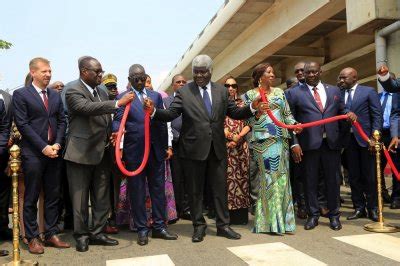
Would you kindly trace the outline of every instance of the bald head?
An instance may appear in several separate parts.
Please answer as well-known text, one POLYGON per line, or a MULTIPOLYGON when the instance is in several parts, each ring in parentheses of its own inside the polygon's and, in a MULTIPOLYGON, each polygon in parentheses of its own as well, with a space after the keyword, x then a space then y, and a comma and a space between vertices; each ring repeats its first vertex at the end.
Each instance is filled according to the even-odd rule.
POLYGON ((340 88, 345 89, 349 89, 351 88, 357 83, 358 77, 357 71, 353 68, 349 67, 345 68, 340 72, 338 79, 338 84, 340 88))

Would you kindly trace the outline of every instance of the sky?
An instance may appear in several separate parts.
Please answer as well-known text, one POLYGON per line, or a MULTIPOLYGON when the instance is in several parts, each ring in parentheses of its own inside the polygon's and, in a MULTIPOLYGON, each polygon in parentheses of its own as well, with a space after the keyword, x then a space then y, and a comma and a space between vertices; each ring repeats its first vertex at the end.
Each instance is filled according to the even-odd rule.
POLYGON ((0 50, 0 89, 12 89, 23 84, 26 75, 29 71, 28 64, 32 58, 40 56, 50 60, 53 74, 52 82, 59 80, 65 83, 77 79, 79 75, 77 61, 80 56, 89 55, 98 59, 106 73, 112 73, 117 76, 119 89, 125 88, 127 82, 128 70, 131 65, 137 63, 142 64, 148 74, 152 77, 153 86, 156 90, 165 77, 178 61, 193 41, 223 4, 225 0, 141 0, 116 0, 112 1, 98 0, 67 0, 63 1, 45 0, 18 0, 14 1, 1 1, 2 16, 0 26, 0 39, 10 42, 14 45, 8 50, 0 50))

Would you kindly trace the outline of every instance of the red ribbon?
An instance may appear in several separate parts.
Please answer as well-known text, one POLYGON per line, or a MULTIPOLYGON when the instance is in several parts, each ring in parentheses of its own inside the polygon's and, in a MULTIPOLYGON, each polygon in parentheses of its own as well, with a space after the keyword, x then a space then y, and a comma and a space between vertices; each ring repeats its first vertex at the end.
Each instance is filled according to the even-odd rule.
MULTIPOLYGON (((348 119, 347 115, 340 115, 320 120, 302 124, 290 125, 285 124, 280 121, 275 117, 270 109, 268 109, 267 112, 268 115, 275 124, 280 127, 288 129, 305 128, 316 126, 344 119, 348 119)), ((383 145, 384 154, 391 168, 393 173, 396 177, 396 179, 400 181, 400 175, 393 162, 387 149, 383 145)), ((363 129, 358 121, 353 121, 352 124, 356 129, 364 141, 369 142, 369 138, 363 129)), ((262 101, 268 104, 268 100, 265 94, 265 90, 260 87, 259 91, 262 101)))
POLYGON ((150 149, 150 116, 149 112, 145 111, 145 118, 144 122, 145 128, 145 147, 143 159, 141 164, 138 169, 133 171, 129 171, 125 168, 123 163, 121 159, 121 153, 120 144, 122 136, 124 133, 125 126, 128 114, 131 107, 131 103, 128 103, 125 108, 122 119, 120 123, 120 127, 118 131, 115 146, 115 153, 117 166, 124 175, 129 177, 138 175, 143 171, 147 163, 149 155, 150 149))

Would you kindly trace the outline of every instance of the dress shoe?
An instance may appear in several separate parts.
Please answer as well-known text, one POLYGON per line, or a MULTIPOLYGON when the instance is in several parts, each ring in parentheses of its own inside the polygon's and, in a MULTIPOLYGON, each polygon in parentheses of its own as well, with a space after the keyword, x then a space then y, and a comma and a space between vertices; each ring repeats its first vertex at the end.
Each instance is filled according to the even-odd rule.
POLYGON ((161 229, 163 230, 152 230, 152 238, 158 238, 166 240, 175 240, 179 237, 175 234, 170 232, 166 229, 161 229))
POLYGON ((347 217, 347 220, 355 220, 361 218, 365 218, 366 216, 365 210, 355 210, 351 215, 347 217))
POLYGON ((117 227, 109 225, 108 223, 104 228, 103 231, 103 233, 110 234, 117 234, 119 233, 119 229, 117 227))
POLYGON ((179 216, 180 219, 187 220, 191 220, 191 215, 189 210, 185 210, 187 211, 183 211, 179 216))
POLYGON ((45 240, 44 244, 46 245, 44 246, 49 246, 59 248, 70 248, 70 244, 65 242, 61 241, 57 235, 54 235, 49 238, 45 240))
POLYGON ((241 235, 238 233, 237 233, 232 229, 228 226, 221 228, 217 228, 217 236, 225 237, 229 239, 232 239, 237 240, 241 238, 241 235))
POLYGON ((29 240, 28 249, 31 254, 42 254, 44 253, 44 249, 42 244, 40 240, 37 238, 35 238, 30 241, 29 240))
POLYGON ((400 201, 396 200, 394 201, 392 201, 390 205, 390 209, 400 209, 400 201))
POLYGON ((214 209, 209 209, 207 215, 208 219, 215 219, 216 218, 216 214, 214 209))
POLYGON ((382 192, 382 196, 384 203, 391 203, 391 198, 387 189, 383 189, 382 192))
POLYGON ((325 207, 323 207, 320 209, 320 213, 322 217, 328 218, 329 216, 329 209, 325 207))
POLYGON ((345 202, 344 198, 341 196, 340 197, 340 204, 344 204, 345 202))
POLYGON ((10 253, 6 250, 0 250, 0 257, 4 256, 8 256, 9 254, 10 253))
POLYGON ((76 250, 79 252, 84 252, 88 251, 89 247, 89 238, 81 238, 76 240, 76 250))
POLYGON ((318 227, 318 217, 316 217, 310 216, 312 217, 308 217, 306 222, 304 226, 304 229, 307 230, 311 230, 315 228, 317 225, 318 227))
POLYGON ((7 228, 5 229, 0 231, 0 239, 5 241, 9 241, 13 239, 13 231, 11 229, 7 228))
POLYGON ((147 232, 143 233, 138 233, 138 237, 137 242, 138 245, 143 246, 148 244, 148 236, 147 232))
POLYGON ((330 221, 330 228, 333 230, 337 231, 342 229, 342 226, 338 216, 334 216, 336 217, 329 217, 330 221))
POLYGON ((196 243, 197 242, 202 242, 206 234, 205 231, 206 231, 206 227, 196 227, 194 230, 194 232, 192 238, 192 242, 196 243))
POLYGON ((89 240, 89 244, 92 245, 96 245, 113 246, 118 245, 119 243, 117 240, 110 238, 107 236, 103 234, 97 234, 99 235, 90 236, 89 240))
POLYGON ((300 219, 306 219, 307 217, 307 213, 305 209, 301 208, 300 207, 297 211, 297 217, 300 219))
POLYGON ((368 218, 373 221, 376 222, 378 222, 379 217, 378 219, 378 217, 377 210, 368 210, 368 218))

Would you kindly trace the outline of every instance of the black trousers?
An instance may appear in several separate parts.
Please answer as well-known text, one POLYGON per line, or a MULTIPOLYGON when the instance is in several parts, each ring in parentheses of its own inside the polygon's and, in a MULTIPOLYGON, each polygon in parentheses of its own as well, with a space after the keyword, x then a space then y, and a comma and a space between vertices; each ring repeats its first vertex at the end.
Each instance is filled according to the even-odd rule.
POLYGON ((309 216, 319 217, 320 213, 320 205, 318 200, 318 196, 320 173, 322 170, 323 179, 325 183, 326 191, 327 208, 329 209, 329 217, 339 216, 340 190, 339 177, 338 173, 340 161, 340 150, 333 150, 329 148, 326 139, 324 139, 320 148, 316 150, 304 151, 304 170, 305 176, 304 180, 306 204, 307 210, 309 216))
POLYGON ((351 196, 353 204, 355 210, 363 210, 366 208, 370 210, 375 210, 377 207, 376 177, 376 168, 375 159, 372 153, 368 151, 368 147, 361 147, 352 133, 351 135, 348 148, 346 150, 346 155, 348 167, 350 188, 351 188, 351 196))
POLYGON ((49 238, 58 233, 57 225, 59 214, 60 188, 61 181, 60 176, 60 167, 61 158, 56 158, 52 159, 44 156, 39 157, 33 156, 22 156, 22 164, 24 175, 25 188, 23 213, 24 219, 25 233, 28 240, 39 237, 39 234, 37 220, 37 204, 41 189, 43 186, 44 196, 44 216, 45 238, 49 238))
POLYGON ((106 224, 110 208, 109 186, 111 171, 109 150, 108 152, 107 148, 101 161, 98 165, 85 165, 67 161, 67 171, 70 195, 72 201, 74 221, 74 235, 75 239, 87 238, 91 235, 96 235, 102 232, 103 229, 106 224), (93 223, 93 229, 89 230, 88 220, 89 214, 88 206, 89 204, 89 194, 90 196, 93 223))
POLYGON ((8 229, 9 220, 8 215, 9 202, 10 198, 11 186, 11 177, 6 176, 5 172, 4 172, 7 166, 8 160, 8 153, 4 153, 6 154, 0 154, 0 231, 2 231, 8 229))
MULTIPOLYGON (((400 202, 400 183, 394 175, 392 175, 392 184, 393 184, 392 188, 391 201, 395 201, 400 202)), ((384 169, 387 163, 386 157, 384 155, 382 151, 381 158, 381 169, 382 187, 386 188, 384 174, 384 169)), ((383 129, 382 132, 382 141, 387 148, 390 143, 391 139, 390 130, 388 129, 383 129)), ((396 153, 392 153, 390 152, 391 157, 395 165, 398 170, 400 169, 400 146, 396 151, 396 153)))
POLYGON ((202 211, 203 193, 205 181, 209 182, 212 193, 216 215, 216 225, 219 229, 229 225, 230 220, 227 199, 227 182, 226 178, 227 164, 227 158, 220 160, 217 158, 212 143, 211 145, 210 151, 206 160, 202 161, 181 158, 184 171, 185 180, 187 183, 189 202, 193 225, 195 227, 205 227, 206 223, 202 211))
POLYGON ((170 167, 171 165, 171 171, 174 190, 175 199, 178 215, 185 211, 188 207, 188 205, 185 188, 185 182, 184 177, 183 168, 181 164, 181 160, 179 158, 179 146, 178 142, 173 142, 173 148, 174 156, 172 157, 170 167))

